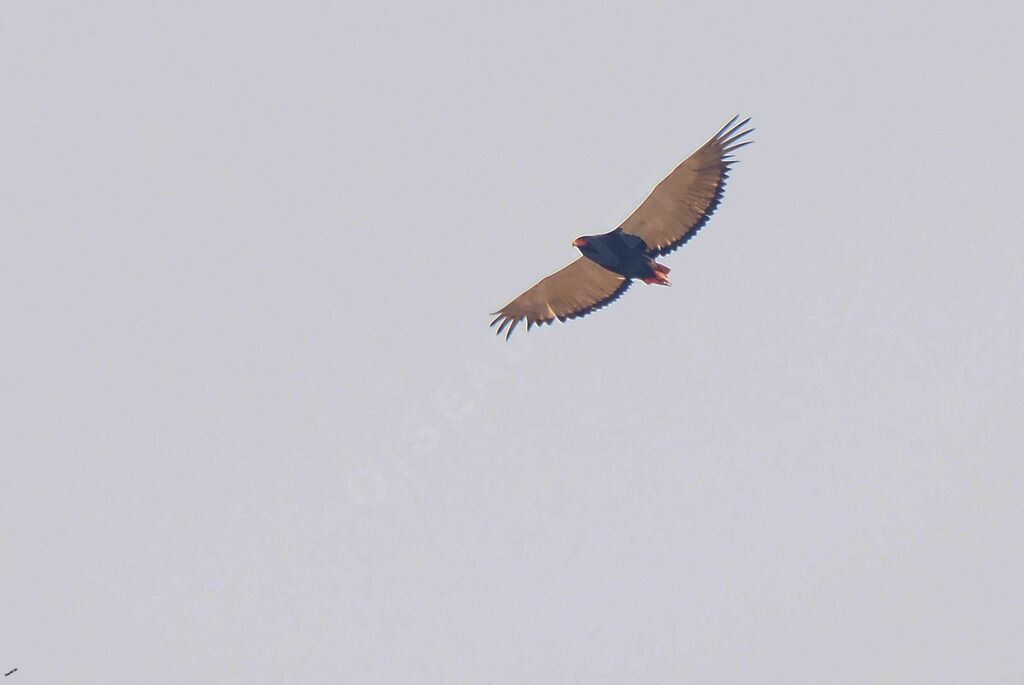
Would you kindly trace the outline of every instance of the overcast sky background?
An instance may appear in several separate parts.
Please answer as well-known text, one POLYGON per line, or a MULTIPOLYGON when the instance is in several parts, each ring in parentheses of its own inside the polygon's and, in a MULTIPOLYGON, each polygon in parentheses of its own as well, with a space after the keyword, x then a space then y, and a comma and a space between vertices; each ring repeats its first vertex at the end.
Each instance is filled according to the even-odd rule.
POLYGON ((1024 681, 1024 401, 1024 270, 1020 13, 1009 3, 716 3, 402 4, 134 2, 6 3, 0 23, 0 188, 2 331, 0 669, 18 683, 945 683, 1019 685, 1024 681), (636 286, 613 306, 582 320, 497 340, 486 315, 573 257, 572 237, 616 228, 656 182, 735 114, 753 115, 756 144, 743 149, 721 208, 698 238, 663 261, 673 269, 673 289, 636 286))

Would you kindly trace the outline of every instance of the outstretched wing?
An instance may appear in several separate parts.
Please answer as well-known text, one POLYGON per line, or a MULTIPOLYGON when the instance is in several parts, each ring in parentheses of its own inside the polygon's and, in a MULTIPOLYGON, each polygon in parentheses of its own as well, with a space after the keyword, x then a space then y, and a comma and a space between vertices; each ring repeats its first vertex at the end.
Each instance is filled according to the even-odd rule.
POLYGON ((749 118, 737 124, 735 116, 728 124, 659 183, 645 201, 626 219, 621 228, 627 233, 638 236, 644 240, 654 255, 667 254, 683 244, 705 225, 721 201, 731 164, 736 163, 730 154, 753 141, 737 142, 755 129, 742 129, 750 122, 749 118))
POLYGON ((506 340, 524 318, 527 322, 527 331, 535 324, 540 325, 553 322, 556 318, 560 321, 581 317, 606 305, 621 295, 630 286, 631 280, 604 268, 582 256, 574 262, 540 281, 500 310, 490 326, 499 324, 498 335, 508 326, 506 340))

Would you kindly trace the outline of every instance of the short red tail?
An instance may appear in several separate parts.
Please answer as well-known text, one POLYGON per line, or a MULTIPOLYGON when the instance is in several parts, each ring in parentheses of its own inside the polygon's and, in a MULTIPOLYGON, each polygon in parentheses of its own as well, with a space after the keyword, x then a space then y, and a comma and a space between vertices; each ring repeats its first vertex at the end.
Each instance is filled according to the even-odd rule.
POLYGON ((670 269, 663 265, 655 263, 654 266, 654 277, 646 278, 642 279, 645 283, 658 285, 671 286, 671 282, 669 276, 670 269))

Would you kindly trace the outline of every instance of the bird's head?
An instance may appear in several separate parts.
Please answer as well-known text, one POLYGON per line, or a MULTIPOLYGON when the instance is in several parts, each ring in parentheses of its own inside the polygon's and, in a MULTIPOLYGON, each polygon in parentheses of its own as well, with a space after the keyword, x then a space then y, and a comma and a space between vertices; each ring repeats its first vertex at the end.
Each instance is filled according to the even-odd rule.
POLYGON ((575 247, 581 249, 581 250, 589 245, 589 241, 587 236, 583 236, 575 239, 571 244, 575 247))

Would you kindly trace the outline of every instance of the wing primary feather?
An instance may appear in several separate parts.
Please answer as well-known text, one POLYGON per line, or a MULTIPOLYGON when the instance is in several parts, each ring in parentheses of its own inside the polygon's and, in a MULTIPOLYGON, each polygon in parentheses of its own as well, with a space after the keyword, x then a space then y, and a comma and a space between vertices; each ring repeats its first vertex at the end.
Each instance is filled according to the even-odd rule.
POLYGON ((754 132, 756 130, 752 128, 740 132, 728 138, 723 138, 719 143, 722 148, 727 148, 748 135, 754 132))
MULTIPOLYGON (((721 133, 714 138, 720 140, 727 138, 747 124, 752 119, 748 118, 731 127, 727 125, 728 131, 723 130, 721 133)), ((737 118, 736 116, 733 121, 737 118)))
POLYGON ((740 115, 736 115, 728 122, 713 136, 712 140, 717 139, 728 129, 736 122, 740 115))
POLYGON ((515 319, 511 321, 512 323, 507 332, 505 339, 508 340, 512 334, 512 333, 521 321, 520 317, 515 319))
POLYGON ((752 140, 748 140, 741 143, 736 144, 729 147, 724 148, 723 151, 728 154, 733 152, 736 150, 756 142, 752 140))

